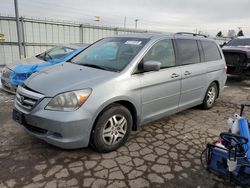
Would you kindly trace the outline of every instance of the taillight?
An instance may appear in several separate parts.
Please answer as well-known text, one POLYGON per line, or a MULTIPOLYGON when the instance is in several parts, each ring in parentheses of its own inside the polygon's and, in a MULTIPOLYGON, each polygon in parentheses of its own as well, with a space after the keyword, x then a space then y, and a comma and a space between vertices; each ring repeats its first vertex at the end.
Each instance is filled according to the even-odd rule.
POLYGON ((224 68, 224 70, 227 75, 227 65, 225 63, 224 68))

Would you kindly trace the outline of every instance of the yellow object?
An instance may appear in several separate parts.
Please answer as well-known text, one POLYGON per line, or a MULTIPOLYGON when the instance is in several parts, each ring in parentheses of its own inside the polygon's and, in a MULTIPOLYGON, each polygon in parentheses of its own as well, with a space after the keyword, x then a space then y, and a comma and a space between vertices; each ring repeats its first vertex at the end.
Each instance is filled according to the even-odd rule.
POLYGON ((21 59, 23 60, 26 59, 25 55, 21 55, 21 59))
POLYGON ((100 21, 100 16, 94 16, 95 20, 94 18, 95 21, 100 21))
POLYGON ((4 34, 0 34, 0 41, 4 41, 5 39, 5 35, 4 34))

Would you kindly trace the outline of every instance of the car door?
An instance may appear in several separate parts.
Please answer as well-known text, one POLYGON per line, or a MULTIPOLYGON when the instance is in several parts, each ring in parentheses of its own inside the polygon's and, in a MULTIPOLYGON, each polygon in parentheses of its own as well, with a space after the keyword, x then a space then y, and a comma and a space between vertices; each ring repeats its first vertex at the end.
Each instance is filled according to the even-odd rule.
POLYGON ((199 104, 203 101, 206 83, 206 77, 207 67, 205 62, 201 62, 201 57, 198 45, 198 41, 197 41, 193 39, 175 39, 175 43, 177 51, 178 63, 180 65, 181 71, 181 95, 179 103, 179 110, 183 110, 199 104))
POLYGON ((180 88, 181 72, 180 68, 175 66, 175 55, 172 40, 168 39, 160 41, 153 45, 143 58, 142 62, 153 61, 157 61, 161 62, 161 68, 159 71, 145 72, 139 74, 141 81, 141 92, 142 114, 141 118, 142 122, 147 122, 161 117, 167 115, 174 113, 178 110, 178 104, 180 96, 180 88))

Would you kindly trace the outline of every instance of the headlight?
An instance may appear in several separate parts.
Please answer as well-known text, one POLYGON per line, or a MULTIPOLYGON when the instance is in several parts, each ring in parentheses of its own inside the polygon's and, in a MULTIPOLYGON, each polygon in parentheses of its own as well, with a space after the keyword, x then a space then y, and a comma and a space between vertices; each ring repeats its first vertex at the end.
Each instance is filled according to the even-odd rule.
POLYGON ((9 78, 10 72, 11 72, 10 69, 5 66, 3 69, 2 73, 2 77, 9 78))
POLYGON ((45 108, 46 110, 65 111, 72 111, 76 110, 81 107, 81 106, 87 99, 91 93, 92 90, 90 89, 83 89, 85 90, 80 90, 68 92, 63 93, 59 94, 53 98, 51 100, 47 106, 45 108))

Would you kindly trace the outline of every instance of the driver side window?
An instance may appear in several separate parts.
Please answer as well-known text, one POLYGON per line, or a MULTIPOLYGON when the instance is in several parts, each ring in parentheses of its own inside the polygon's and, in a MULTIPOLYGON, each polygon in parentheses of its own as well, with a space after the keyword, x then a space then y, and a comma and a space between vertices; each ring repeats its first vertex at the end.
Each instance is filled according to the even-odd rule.
POLYGON ((161 62, 161 69, 175 66, 175 56, 172 41, 171 39, 166 39, 161 41, 160 41, 153 45, 149 51, 146 54, 143 59, 143 62, 152 61, 156 61, 161 62))

